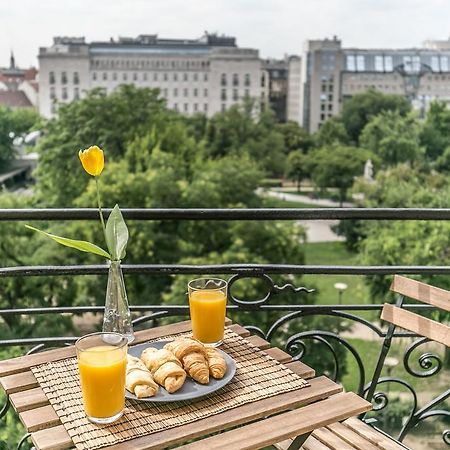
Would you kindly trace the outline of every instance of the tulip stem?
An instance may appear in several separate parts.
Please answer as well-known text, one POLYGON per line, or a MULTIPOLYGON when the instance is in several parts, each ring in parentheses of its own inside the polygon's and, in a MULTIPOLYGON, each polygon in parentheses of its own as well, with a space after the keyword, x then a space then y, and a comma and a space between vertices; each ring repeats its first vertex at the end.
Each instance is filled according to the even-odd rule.
POLYGON ((99 210, 100 218, 102 226, 106 244, 107 244, 106 233, 106 228, 102 211, 100 195, 98 179, 97 175, 95 178, 97 197, 98 206, 99 210))

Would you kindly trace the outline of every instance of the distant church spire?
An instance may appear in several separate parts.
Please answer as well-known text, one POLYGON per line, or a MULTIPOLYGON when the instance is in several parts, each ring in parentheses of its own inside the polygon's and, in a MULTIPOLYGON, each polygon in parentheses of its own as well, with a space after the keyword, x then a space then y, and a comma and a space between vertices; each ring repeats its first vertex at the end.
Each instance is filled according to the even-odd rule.
POLYGON ((15 69, 15 58, 12 50, 11 49, 10 64, 10 69, 15 69))

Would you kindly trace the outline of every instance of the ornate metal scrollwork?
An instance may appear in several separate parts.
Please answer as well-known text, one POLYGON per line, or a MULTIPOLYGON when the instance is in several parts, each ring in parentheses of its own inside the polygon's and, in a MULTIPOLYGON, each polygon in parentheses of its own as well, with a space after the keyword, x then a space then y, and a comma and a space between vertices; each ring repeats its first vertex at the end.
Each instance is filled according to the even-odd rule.
POLYGON ((405 369, 408 373, 414 376, 423 378, 432 376, 440 372, 443 364, 441 358, 436 354, 429 352, 423 353, 418 359, 419 366, 425 371, 418 371, 410 366, 410 359, 413 352, 417 347, 431 341, 427 338, 420 338, 411 344, 406 351, 404 355, 403 361, 405 369))
POLYGON ((26 433, 20 440, 17 446, 17 450, 19 450, 21 449, 23 444, 30 438, 31 434, 32 433, 26 433))
POLYGON ((6 395, 5 402, 3 406, 1 407, 0 412, 0 420, 6 415, 10 407, 10 400, 8 395, 6 395))

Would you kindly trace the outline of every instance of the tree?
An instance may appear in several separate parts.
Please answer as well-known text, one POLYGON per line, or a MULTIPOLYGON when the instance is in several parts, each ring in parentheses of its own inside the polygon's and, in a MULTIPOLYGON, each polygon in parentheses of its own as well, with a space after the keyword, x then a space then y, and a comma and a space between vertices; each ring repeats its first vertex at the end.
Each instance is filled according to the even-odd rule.
POLYGON ((13 137, 11 123, 11 119, 9 111, 6 108, 0 107, 0 171, 5 169, 13 156, 13 148, 12 141, 13 137))
POLYGON ((342 121, 350 138, 354 143, 358 143, 360 134, 371 118, 384 111, 398 111, 401 115, 405 115, 411 111, 411 105, 404 96, 381 93, 371 89, 363 93, 357 94, 344 102, 342 114, 342 121))
POLYGON ((318 147, 330 146, 335 144, 346 145, 350 144, 350 140, 346 130, 341 120, 337 118, 332 118, 323 123, 322 125, 316 133, 314 137, 318 147))
POLYGON ((420 143, 420 126, 416 118, 411 115, 403 116, 397 111, 384 111, 370 120, 360 134, 360 146, 370 150, 379 157, 383 165, 395 165, 402 162, 413 162, 422 158, 424 154, 424 150, 420 143))
POLYGON ((435 160, 442 155, 445 149, 450 146, 450 113, 445 102, 436 101, 431 103, 422 128, 420 139, 421 139, 421 144, 426 148, 426 156, 431 160, 435 160))
POLYGON ((291 121, 286 122, 288 123, 282 123, 276 125, 277 130, 283 135, 285 151, 289 153, 295 150, 300 150, 303 152, 307 152, 314 147, 314 140, 307 130, 299 126, 297 122, 291 121))
POLYGON ((362 174, 365 162, 374 156, 369 151, 353 147, 336 146, 327 148, 325 147, 312 152, 309 156, 312 178, 318 187, 334 187, 339 189, 341 206, 346 197, 346 192, 352 185, 356 176, 362 174))
POLYGON ((308 155, 303 153, 300 151, 293 151, 288 155, 286 167, 286 176, 290 179, 296 181, 297 185, 297 191, 300 192, 301 183, 304 179, 308 177, 310 173, 308 155))

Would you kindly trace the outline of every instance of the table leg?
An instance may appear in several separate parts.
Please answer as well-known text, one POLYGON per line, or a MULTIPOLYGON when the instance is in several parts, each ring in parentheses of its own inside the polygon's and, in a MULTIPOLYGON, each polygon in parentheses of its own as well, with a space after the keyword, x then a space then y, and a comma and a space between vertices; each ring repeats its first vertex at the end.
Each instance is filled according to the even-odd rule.
POLYGON ((300 450, 301 447, 305 442, 309 436, 310 436, 311 432, 304 434, 296 437, 288 448, 287 450, 300 450))

